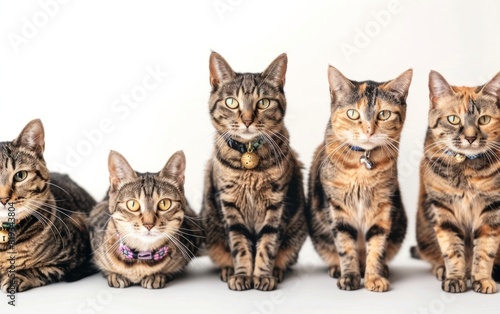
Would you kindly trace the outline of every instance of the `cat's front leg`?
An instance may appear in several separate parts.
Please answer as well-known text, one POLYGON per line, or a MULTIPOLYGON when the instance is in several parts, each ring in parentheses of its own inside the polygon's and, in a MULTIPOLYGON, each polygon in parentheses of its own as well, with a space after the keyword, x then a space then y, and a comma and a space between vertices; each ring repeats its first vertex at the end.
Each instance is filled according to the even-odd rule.
POLYGON ((164 288, 168 280, 167 281, 167 276, 164 274, 153 274, 142 278, 141 282, 141 286, 144 288, 151 289, 155 289, 164 288))
POLYGON ((497 287, 496 283, 492 278, 492 271, 499 244, 499 228, 486 223, 474 231, 474 240, 473 259, 471 273, 471 277, 472 289, 477 292, 488 294, 497 292, 497 287))
POLYGON ((106 274, 106 276, 108 283, 109 287, 120 288, 125 288, 130 286, 133 284, 130 280, 123 276, 119 274, 115 273, 108 273, 110 274, 106 274))
POLYGON ((64 275, 64 270, 58 267, 40 267, 42 268, 30 269, 25 269, 16 271, 15 275, 11 277, 7 276, 2 278, 1 286, 1 290, 6 293, 13 291, 18 292, 22 292, 34 288, 46 285, 50 283, 55 282, 61 281, 64 275))

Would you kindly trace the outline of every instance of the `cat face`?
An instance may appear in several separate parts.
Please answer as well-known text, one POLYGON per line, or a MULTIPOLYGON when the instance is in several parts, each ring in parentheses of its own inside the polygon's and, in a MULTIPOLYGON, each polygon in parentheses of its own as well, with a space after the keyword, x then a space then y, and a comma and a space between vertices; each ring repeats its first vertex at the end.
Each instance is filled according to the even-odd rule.
POLYGON ((168 238, 175 243, 174 235, 178 232, 184 218, 184 210, 186 203, 183 190, 185 163, 185 158, 182 152, 175 153, 159 173, 136 173, 130 166, 123 156, 112 150, 109 155, 108 164, 110 175, 109 209, 118 232, 127 244, 141 250, 150 250, 160 247, 168 238))
POLYGON ((225 137, 231 137, 236 140, 249 141, 261 136, 269 135, 279 131, 282 127, 286 106, 286 102, 283 90, 287 65, 287 58, 284 53, 274 60, 263 73, 235 73, 221 55, 212 51, 210 58, 210 81, 212 88, 209 104, 212 122, 219 134, 225 137))
POLYGON ((359 82, 351 81, 335 68, 330 66, 328 72, 332 104, 331 125, 336 135, 335 145, 347 145, 353 147, 359 147, 365 150, 371 150, 377 147, 397 147, 405 118, 406 108, 406 99, 412 76, 412 69, 408 70, 392 81, 381 83, 371 81, 359 82))
POLYGON ((483 86, 475 87, 464 87, 450 86, 444 78, 437 72, 431 71, 429 78, 430 99, 431 107, 429 113, 429 127, 434 136, 438 140, 437 144, 457 153, 468 155, 473 155, 485 153, 491 150, 498 150, 500 139, 500 72, 492 80, 483 86))
POLYGON ((27 124, 21 133, 14 141, 8 142, 0 142, 0 221, 7 221, 8 217, 8 210, 11 203, 15 209, 15 219, 19 221, 31 215, 37 215, 36 210, 44 210, 40 206, 44 204, 50 194, 49 183, 49 173, 47 169, 43 158, 44 144, 44 131, 43 126, 40 120, 34 120, 27 124))

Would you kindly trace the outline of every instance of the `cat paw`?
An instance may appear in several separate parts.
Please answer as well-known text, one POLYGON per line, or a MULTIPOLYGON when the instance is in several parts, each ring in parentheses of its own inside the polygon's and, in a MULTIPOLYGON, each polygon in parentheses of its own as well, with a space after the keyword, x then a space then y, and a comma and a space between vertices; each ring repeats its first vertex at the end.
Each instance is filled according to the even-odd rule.
POLYGON ((497 291, 497 286, 495 281, 489 278, 488 279, 474 280, 472 283, 472 289, 476 292, 477 292, 485 294, 489 294, 496 293, 497 291))
POLYGON ((131 281, 124 277, 118 274, 114 273, 113 273, 107 276, 108 285, 111 287, 118 288, 124 288, 128 287, 132 284, 131 281))
POLYGON ((278 268, 274 268, 273 271, 273 276, 276 277, 278 283, 281 283, 283 281, 285 273, 285 270, 278 268))
POLYGON ((276 289, 278 284, 278 281, 276 277, 266 276, 262 276, 260 277, 253 277, 254 287, 256 289, 262 291, 271 291, 276 289))
POLYGON ((11 277, 5 276, 2 280, 1 284, 1 288, 2 292, 7 293, 14 294, 17 292, 21 292, 25 290, 19 290, 20 284, 21 282, 22 284, 22 280, 16 277, 13 281, 11 277))
POLYGON ((234 275, 234 268, 230 267, 225 267, 221 269, 220 278, 223 282, 228 282, 229 277, 233 275, 234 275))
POLYGON ((445 279, 442 283, 442 290, 446 292, 455 293, 462 293, 466 291, 466 283, 465 279, 459 278, 457 279, 445 279))
POLYGON ((329 276, 333 278, 339 278, 341 276, 341 272, 340 267, 339 265, 334 265, 329 267, 328 272, 329 276))
POLYGON ((446 277, 446 270, 444 265, 438 265, 433 268, 433 275, 440 281, 444 281, 446 277))
POLYGON ((242 291, 251 289, 253 286, 252 277, 248 276, 237 276, 233 275, 231 276, 230 276, 227 282, 230 290, 238 291, 242 291))
POLYGON ((387 278, 381 277, 375 277, 371 276, 373 277, 365 278, 364 282, 364 286, 370 291, 377 292, 385 292, 389 290, 390 286, 389 280, 387 278))
POLYGON ((150 289, 155 289, 164 288, 166 284, 167 280, 166 281, 166 276, 161 274, 154 274, 149 276, 145 277, 141 280, 141 285, 143 288, 150 289))
POLYGON ((356 273, 347 273, 343 275, 338 279, 337 284, 338 288, 342 290, 348 290, 348 291, 352 290, 356 290, 360 288, 361 277, 360 274, 356 273))

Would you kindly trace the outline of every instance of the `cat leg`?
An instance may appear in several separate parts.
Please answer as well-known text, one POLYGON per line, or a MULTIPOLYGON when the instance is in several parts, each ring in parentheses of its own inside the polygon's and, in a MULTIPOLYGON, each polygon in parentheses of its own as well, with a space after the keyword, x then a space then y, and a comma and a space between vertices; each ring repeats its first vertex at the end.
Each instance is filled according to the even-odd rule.
POLYGON ((104 275, 106 276, 108 283, 109 287, 120 288, 125 288, 130 286, 133 284, 130 280, 123 276, 119 274, 115 273, 109 273, 104 275))
POLYGON ((497 290, 496 282, 492 279, 492 271, 496 254, 499 246, 499 228, 492 228, 492 225, 484 224, 474 231, 474 237, 473 258, 471 276, 472 289, 477 292, 488 294, 495 293, 497 290))
POLYGON ((338 280, 337 283, 338 288, 342 290, 356 290, 360 288, 361 276, 360 277, 359 259, 357 249, 357 237, 358 231, 353 226, 341 219, 337 218, 334 222, 334 226, 333 231, 335 244, 337 249, 340 260, 341 275, 338 280))
POLYGON ((144 288, 151 289, 155 289, 164 288, 168 280, 167 281, 167 276, 164 274, 160 274, 156 273, 158 274, 153 274, 142 278, 141 282, 141 286, 144 288))
POLYGON ((39 268, 29 269, 16 270, 15 277, 10 277, 6 276, 2 279, 1 286, 1 290, 6 293, 9 291, 22 292, 34 288, 46 285, 50 283, 57 282, 62 280, 65 273, 65 271, 58 267, 52 267, 43 267, 39 268))

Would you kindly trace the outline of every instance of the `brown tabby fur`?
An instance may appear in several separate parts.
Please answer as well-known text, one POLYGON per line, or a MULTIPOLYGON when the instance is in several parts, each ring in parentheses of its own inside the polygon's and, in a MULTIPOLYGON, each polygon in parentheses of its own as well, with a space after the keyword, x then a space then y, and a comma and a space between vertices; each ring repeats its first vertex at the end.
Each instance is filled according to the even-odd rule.
POLYGON ((95 272, 90 264, 90 245, 85 220, 95 203, 90 195, 71 180, 68 176, 49 172, 43 158, 44 144, 44 129, 40 120, 34 120, 27 124, 17 139, 11 142, 0 142, 0 222, 8 222, 8 208, 12 205, 15 209, 15 238, 12 243, 0 244, 0 278, 2 291, 12 293, 19 292, 62 280, 73 281, 95 272), (14 179, 24 171, 28 175, 23 179, 14 179), (13 265, 15 272, 7 272, 13 265))
MULTIPOLYGON (((433 267, 433 272, 438 279, 443 281, 442 289, 447 292, 464 292, 467 288, 467 278, 471 280, 472 289, 477 292, 486 293, 493 293, 497 291, 496 283, 492 278, 492 271, 494 264, 500 265, 500 181, 500 72, 484 86, 474 87, 464 87, 450 86, 439 73, 432 71, 429 77, 430 101, 429 122, 420 171, 420 197, 417 218, 417 232, 418 248, 412 248, 413 255, 429 261, 433 267), (478 155, 476 159, 466 158, 462 161, 455 158, 456 153, 469 156, 478 155), (460 122, 454 125, 447 120, 451 114, 460 118, 460 122), (479 124, 480 117, 490 115, 491 121, 486 124, 479 124)), ((500 280, 500 274, 496 272, 496 279, 500 280)))
POLYGON ((185 161, 184 153, 180 151, 174 154, 159 173, 136 173, 121 154, 111 150, 109 157, 110 186, 108 198, 98 204, 91 212, 90 221, 91 241, 94 252, 94 262, 107 278, 110 287, 122 288, 137 284, 149 289, 163 288, 169 281, 182 274, 186 266, 195 255, 200 245, 202 232, 196 223, 196 215, 189 206, 184 194, 184 183, 185 161), (166 245, 169 249, 168 255, 160 260, 127 259, 119 249, 118 233, 129 248, 136 251, 155 251, 166 245), (159 210, 159 202, 166 198, 172 200, 171 208, 165 211, 159 210), (140 203, 140 209, 134 212, 128 209, 126 204, 128 200, 135 200, 140 203))
POLYGON ((336 69, 330 66, 328 72, 331 96, 331 117, 328 123, 324 143, 320 145, 315 154, 309 177, 308 203, 306 214, 310 235, 315 248, 322 258, 328 263, 330 276, 338 278, 337 285, 341 290, 354 290, 360 288, 361 278, 364 272, 364 286, 371 291, 387 291, 389 287, 387 262, 397 253, 405 236, 407 221, 401 198, 397 176, 397 160, 400 135, 405 118, 406 106, 406 99, 412 76, 412 70, 408 70, 392 81, 380 83, 370 81, 358 82, 348 80, 336 69), (369 158, 375 166, 370 170, 360 163, 360 157, 366 154, 358 149, 370 150, 369 158), (386 121, 376 119, 382 110, 388 110, 392 113, 386 121), (357 119, 350 119, 347 115, 348 110, 355 110, 360 114, 357 119))
POLYGON ((299 251, 307 235, 303 211, 305 200, 302 183, 301 165, 295 153, 289 146, 289 135, 283 121, 286 108, 286 102, 283 89, 287 64, 287 58, 285 54, 280 55, 263 73, 235 73, 224 59, 214 51, 210 57, 210 80, 212 87, 209 104, 211 118, 216 131, 213 156, 207 166, 203 204, 201 213, 206 235, 206 243, 210 257, 221 269, 221 279, 226 282, 230 290, 245 290, 253 288, 266 291, 276 289, 286 270, 297 261, 299 251), (228 146, 227 141, 231 138, 242 143, 254 142, 260 135, 264 140, 264 144, 254 152, 260 156, 260 162, 254 170, 245 169, 240 160, 242 153, 228 146), (225 103, 228 96, 237 99, 239 106, 233 109, 228 108, 225 103), (270 100, 269 108, 259 109, 257 105, 258 101, 265 98, 270 100))

